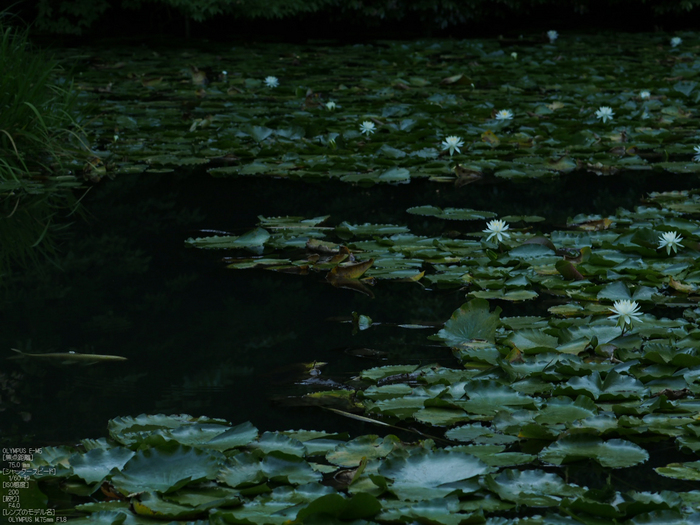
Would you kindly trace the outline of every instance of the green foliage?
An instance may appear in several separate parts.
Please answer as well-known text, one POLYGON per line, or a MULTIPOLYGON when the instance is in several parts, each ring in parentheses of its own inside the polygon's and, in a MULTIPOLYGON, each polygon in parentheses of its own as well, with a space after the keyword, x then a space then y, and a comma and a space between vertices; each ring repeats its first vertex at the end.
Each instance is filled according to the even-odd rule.
MULTIPOLYGON (((88 29, 94 29, 95 25, 109 9, 148 9, 157 13, 165 10, 178 13, 188 21, 203 22, 227 15, 242 19, 288 19, 292 23, 307 14, 320 14, 326 19, 336 23, 351 19, 354 24, 377 26, 418 20, 424 30, 441 29, 487 20, 534 16, 537 9, 554 8, 561 10, 561 3, 553 0, 502 0, 495 2, 488 0, 472 0, 468 2, 457 0, 413 0, 407 1, 385 0, 133 0, 110 1, 106 0, 38 0, 35 11, 35 28, 40 31, 62 34, 81 34, 88 29)), ((686 0, 671 2, 660 0, 642 0, 641 5, 657 15, 684 15, 700 6, 700 0, 686 0)), ((592 1, 581 1, 570 8, 570 16, 586 13, 594 13, 601 8, 592 1)), ((639 12, 640 3, 628 0, 616 0, 605 4, 639 12)))
MULTIPOLYGON (((51 219, 58 207, 74 207, 73 197, 69 189, 81 186, 75 177, 67 174, 67 163, 74 161, 76 156, 84 155, 86 150, 79 136, 67 128, 74 123, 71 113, 76 101, 76 94, 71 88, 59 85, 54 79, 60 71, 57 62, 30 46, 26 30, 0 24, 0 150, 0 235, 3 240, 3 249, 0 253, 0 277, 8 268, 10 261, 36 258, 42 250, 48 253, 53 250, 47 236, 50 229, 51 219)), ((63 85, 68 82, 62 78, 63 85)))
POLYGON ((252 0, 123 0, 122 5, 127 8, 139 8, 149 4, 163 4, 177 11, 187 18, 200 23, 222 15, 232 15, 236 17, 248 19, 263 18, 267 19, 293 17, 304 13, 315 12, 332 4, 334 0, 270 0, 266 1, 252 0))
POLYGON ((34 28, 40 31, 63 34, 81 34, 83 30, 92 26, 107 10, 110 6, 110 2, 106 0, 39 0, 36 4, 36 16, 34 28))
MULTIPOLYGON (((64 447, 45 447, 32 458, 29 481, 37 508, 44 508, 61 498, 64 511, 74 523, 162 523, 166 520, 201 524, 240 523, 259 525, 294 523, 421 523, 444 524, 502 522, 502 511, 536 510, 545 517, 532 523, 565 523, 574 511, 582 523, 607 523, 613 517, 629 523, 659 523, 659 511, 673 516, 673 523, 697 522, 693 507, 697 492, 621 492, 608 485, 602 490, 591 490, 565 480, 562 474, 535 468, 513 468, 536 459, 533 455, 503 451, 504 446, 485 443, 439 449, 432 440, 405 442, 390 434, 383 439, 370 434, 349 441, 341 435, 305 431, 267 432, 258 438, 256 429, 249 422, 232 428, 227 421, 160 414, 110 421, 110 439, 82 440, 85 451, 64 447), (220 436, 243 428, 253 431, 253 436, 221 448, 208 446, 220 436), (268 442, 292 444, 299 453, 291 455, 281 449, 259 446, 267 438, 268 442), (98 488, 109 487, 119 500, 105 500, 98 488), (354 461, 337 461, 351 452, 354 461), (199 434, 203 438, 194 444, 189 437, 199 434), (36 487, 46 490, 49 502, 36 487)), ((593 459, 614 469, 644 461, 648 455, 641 447, 622 439, 605 440, 589 434, 571 434, 543 449, 539 455, 544 462, 558 465, 576 459, 593 459)), ((697 461, 656 469, 664 476, 697 481, 697 461)), ((517 421, 513 421, 511 432, 518 433, 517 421)), ((525 426, 519 434, 532 432, 525 426)))

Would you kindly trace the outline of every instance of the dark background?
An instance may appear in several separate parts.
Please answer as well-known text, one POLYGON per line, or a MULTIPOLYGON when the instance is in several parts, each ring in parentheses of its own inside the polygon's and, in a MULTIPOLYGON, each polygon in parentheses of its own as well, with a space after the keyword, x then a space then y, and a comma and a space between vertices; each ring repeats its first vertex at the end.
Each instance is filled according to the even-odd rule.
POLYGON ((45 40, 75 43, 109 38, 144 39, 157 37, 260 41, 278 40, 299 43, 320 39, 346 43, 371 39, 466 38, 503 36, 513 38, 523 34, 544 36, 547 30, 568 31, 599 31, 634 32, 694 30, 699 22, 700 0, 591 0, 587 1, 515 0, 221 0, 217 2, 161 0, 40 0, 36 2, 20 2, 9 7, 9 12, 32 26, 32 34, 45 40))

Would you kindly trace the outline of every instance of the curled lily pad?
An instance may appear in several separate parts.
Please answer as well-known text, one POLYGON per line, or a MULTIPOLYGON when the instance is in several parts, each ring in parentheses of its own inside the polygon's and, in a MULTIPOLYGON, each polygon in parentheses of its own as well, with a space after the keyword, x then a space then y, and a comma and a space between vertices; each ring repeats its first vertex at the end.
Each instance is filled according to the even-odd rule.
POLYGON ((133 457, 135 453, 128 449, 120 447, 115 447, 106 450, 102 449, 93 449, 84 454, 73 456, 70 461, 73 473, 88 483, 94 483, 102 481, 114 469, 121 470, 128 461, 133 457))
POLYGON ((208 452, 179 445, 175 447, 152 448, 138 451, 124 466, 120 472, 112 477, 111 481, 122 493, 126 494, 147 491, 157 491, 163 493, 176 490, 189 483, 215 478, 224 460, 224 455, 216 451, 208 452))
POLYGON ((202 447, 222 451, 244 446, 248 444, 258 437, 258 430, 249 421, 230 428, 210 439, 207 442, 200 445, 202 447))
POLYGON ((227 430, 228 424, 225 420, 205 417, 197 418, 187 415, 162 415, 164 414, 150 415, 143 414, 135 417, 119 417, 109 421, 108 426, 110 437, 121 444, 128 446, 141 441, 151 434, 158 431, 182 428, 189 425, 201 423, 202 424, 214 424, 221 425, 222 430, 227 430))

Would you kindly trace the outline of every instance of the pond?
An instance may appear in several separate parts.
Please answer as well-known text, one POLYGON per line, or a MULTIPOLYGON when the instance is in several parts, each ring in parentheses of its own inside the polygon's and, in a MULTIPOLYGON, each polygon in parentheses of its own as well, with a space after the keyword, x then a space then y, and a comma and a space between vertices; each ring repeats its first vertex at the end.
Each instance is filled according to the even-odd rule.
MULTIPOLYGON (((164 430, 195 424, 212 439, 232 425, 250 421, 263 435, 234 426, 235 439, 261 462, 260 473, 246 479, 206 472, 199 480, 217 478, 235 512, 207 504, 214 521, 265 523, 275 507, 281 521, 294 518, 289 501, 305 501, 308 516, 330 492, 307 488, 340 468, 356 469, 341 491, 353 494, 357 513, 332 500, 336 518, 391 520, 515 519, 549 512, 559 519, 585 508, 591 519, 690 516, 698 498, 687 480, 696 480, 697 424, 697 258, 700 254, 695 161, 698 58, 696 36, 687 33, 681 46, 671 46, 664 35, 578 35, 551 42, 536 35, 512 40, 389 42, 352 46, 201 45, 198 49, 136 48, 60 49, 93 116, 81 124, 96 153, 86 175, 85 216, 61 233, 62 253, 55 265, 27 269, 4 291, 2 344, 31 355, 8 361, 3 371, 3 425, 18 445, 51 446, 46 465, 61 463, 75 470, 57 475, 85 485, 72 494, 90 495, 107 479, 125 496, 138 486, 106 471, 100 479, 82 476, 67 446, 82 440, 87 451, 108 431, 121 447, 104 446, 112 462, 123 449, 146 448, 195 464, 193 449, 160 448, 153 435, 188 447, 200 442, 164 430), (314 473, 283 478, 269 461, 312 456, 314 473), (608 317, 626 299, 642 305, 627 324, 608 317), (123 356, 127 361, 74 364, 76 354, 123 356), (351 459, 338 460, 339 451, 351 437, 356 448, 351 459), (496 217, 510 225, 502 237, 490 236, 496 217), (660 237, 675 231, 673 248, 658 250, 660 237), (276 434, 287 429, 326 431, 328 435, 276 434), (460 151, 449 152, 447 136, 461 139, 460 151), (401 510, 401 503, 419 500, 423 510, 401 510), (612 108, 613 120, 595 116, 603 106, 612 108), (426 435, 448 450, 430 449, 426 435), (470 474, 451 475, 449 464, 470 474), (413 469, 426 475, 416 486, 413 469), (180 413, 202 420, 167 418, 180 413), (278 496, 291 485, 296 496, 278 496), (49 353, 77 353, 52 359, 49 353)), ((204 508, 185 501, 182 479, 158 488, 145 478, 141 503, 162 518, 201 517, 204 508), (164 492, 176 493, 189 512, 165 509, 164 492)), ((83 513, 116 512, 110 519, 121 520, 125 514, 99 503, 83 513)), ((252 460, 241 452, 235 471, 252 460)), ((232 457, 231 446, 208 447, 232 457)))

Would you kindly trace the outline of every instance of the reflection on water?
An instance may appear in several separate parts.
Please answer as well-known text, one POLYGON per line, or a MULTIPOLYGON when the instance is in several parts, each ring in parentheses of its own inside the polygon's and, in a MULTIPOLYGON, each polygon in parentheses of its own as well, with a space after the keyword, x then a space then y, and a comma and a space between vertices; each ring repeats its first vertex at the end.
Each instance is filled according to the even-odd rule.
MULTIPOLYGON (((426 290, 416 283, 381 283, 373 289, 375 299, 328 285, 320 275, 297 276, 258 271, 228 271, 220 260, 224 253, 185 249, 183 241, 201 229, 215 229, 240 234, 254 227, 258 215, 331 216, 330 222, 407 224, 415 234, 435 235, 444 230, 479 231, 482 223, 438 220, 404 213, 410 206, 470 207, 505 214, 537 214, 548 218, 542 229, 553 227, 578 213, 608 213, 620 206, 633 208, 647 191, 688 188, 689 183, 665 174, 662 181, 651 174, 599 178, 589 174, 524 185, 491 181, 461 187, 418 181, 403 186, 362 188, 340 183, 307 184, 253 179, 214 179, 197 172, 178 175, 139 174, 99 183, 83 201, 90 219, 74 224, 56 265, 50 263, 16 272, 1 295, 0 351, 9 357, 11 347, 37 352, 81 352, 127 356, 127 362, 53 367, 28 360, 3 362, 0 422, 9 442, 55 443, 105 435, 108 418, 145 413, 185 413, 223 418, 233 422, 252 421, 259 429, 316 428, 381 432, 311 407, 291 407, 279 400, 323 388, 322 381, 342 383, 362 369, 392 363, 433 363, 455 366, 450 351, 426 339, 438 329, 412 330, 397 324, 441 324, 464 300, 464 292, 457 289, 426 290), (352 311, 370 316, 376 324, 353 335, 352 311), (320 375, 309 375, 290 364, 325 362, 320 375)), ((504 315, 533 315, 530 305, 505 304, 504 315)))

